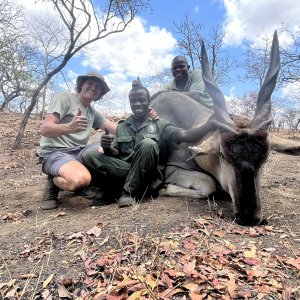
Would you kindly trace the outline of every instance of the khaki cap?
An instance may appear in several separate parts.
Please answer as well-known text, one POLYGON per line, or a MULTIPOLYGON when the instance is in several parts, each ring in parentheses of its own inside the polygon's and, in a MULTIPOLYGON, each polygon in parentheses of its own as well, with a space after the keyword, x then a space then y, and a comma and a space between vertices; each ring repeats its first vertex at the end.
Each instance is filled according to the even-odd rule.
POLYGON ((85 75, 81 75, 77 77, 76 82, 77 86, 79 82, 79 81, 84 80, 91 79, 89 78, 95 79, 99 81, 101 85, 101 95, 100 97, 104 96, 104 95, 110 91, 110 89, 105 81, 104 77, 100 74, 96 72, 90 72, 85 75))

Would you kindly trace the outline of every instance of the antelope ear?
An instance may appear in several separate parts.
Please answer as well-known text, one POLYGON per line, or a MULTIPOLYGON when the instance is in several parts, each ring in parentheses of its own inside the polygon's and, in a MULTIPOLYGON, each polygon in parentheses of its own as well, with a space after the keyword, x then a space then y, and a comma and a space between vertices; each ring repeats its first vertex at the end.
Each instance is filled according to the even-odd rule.
POLYGON ((268 140, 270 145, 270 149, 284 154, 291 155, 299 156, 300 154, 300 142, 298 141, 294 141, 282 138, 277 137, 273 135, 269 134, 268 136, 268 140))

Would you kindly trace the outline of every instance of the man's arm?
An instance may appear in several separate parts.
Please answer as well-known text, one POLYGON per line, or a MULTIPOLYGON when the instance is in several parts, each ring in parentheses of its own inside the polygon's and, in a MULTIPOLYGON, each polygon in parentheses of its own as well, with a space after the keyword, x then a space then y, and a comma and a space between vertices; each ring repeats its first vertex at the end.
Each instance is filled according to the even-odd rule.
POLYGON ((60 124, 60 115, 57 113, 49 113, 47 114, 43 123, 41 127, 41 134, 46 137, 56 137, 69 133, 75 133, 86 130, 87 126, 87 121, 85 116, 81 116, 81 112, 78 108, 78 113, 74 116, 71 122, 64 124, 60 124))
POLYGON ((180 130, 177 137, 179 143, 180 142, 188 142, 186 143, 196 142, 202 139, 206 134, 215 129, 215 126, 213 121, 213 117, 210 117, 205 124, 199 127, 187 130, 180 130))
POLYGON ((105 130, 105 128, 107 128, 109 132, 110 133, 114 134, 116 133, 117 123, 113 122, 109 120, 107 120, 100 128, 100 129, 105 130))
MULTIPOLYGON (((109 120, 108 120, 99 128, 103 130, 108 129, 109 133, 114 134, 116 134, 117 125, 118 124, 109 120)), ((155 110, 150 108, 149 111, 149 119, 157 119, 155 118, 159 117, 156 111, 155 110)))

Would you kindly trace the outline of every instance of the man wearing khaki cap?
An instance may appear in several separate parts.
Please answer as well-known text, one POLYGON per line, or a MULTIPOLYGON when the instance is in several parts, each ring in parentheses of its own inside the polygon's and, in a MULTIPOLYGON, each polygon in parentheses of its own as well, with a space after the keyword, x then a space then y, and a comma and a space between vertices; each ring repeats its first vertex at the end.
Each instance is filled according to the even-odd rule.
POLYGON ((92 107, 91 103, 100 99, 110 90, 102 75, 95 72, 91 72, 85 75, 78 76, 76 82, 76 93, 70 93, 64 92, 56 95, 50 105, 44 121, 41 127, 42 138, 37 153, 42 162, 42 170, 48 177, 41 203, 41 208, 47 210, 58 208, 58 198, 59 190, 71 191, 90 199, 94 196, 87 192, 87 188, 91 181, 91 174, 81 162, 82 154, 88 149, 94 148, 98 145, 87 146, 88 141, 92 128, 97 129, 103 129, 107 128, 109 132, 114 134, 116 129, 116 124, 103 116, 92 107))

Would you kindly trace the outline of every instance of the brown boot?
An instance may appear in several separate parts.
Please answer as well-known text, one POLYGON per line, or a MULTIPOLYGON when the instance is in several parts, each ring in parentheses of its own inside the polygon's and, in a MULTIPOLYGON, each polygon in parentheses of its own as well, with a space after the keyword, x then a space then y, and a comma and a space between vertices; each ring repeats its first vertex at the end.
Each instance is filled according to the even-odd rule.
POLYGON ((48 176, 48 177, 47 181, 45 185, 44 192, 41 203, 40 207, 44 210, 50 210, 58 208, 58 198, 59 188, 54 184, 52 176, 48 176))

